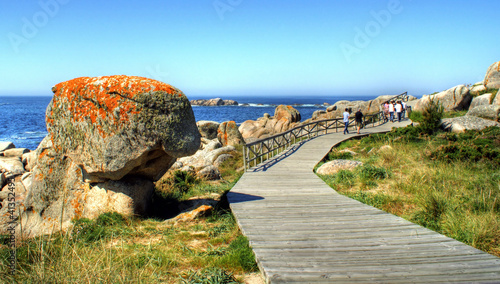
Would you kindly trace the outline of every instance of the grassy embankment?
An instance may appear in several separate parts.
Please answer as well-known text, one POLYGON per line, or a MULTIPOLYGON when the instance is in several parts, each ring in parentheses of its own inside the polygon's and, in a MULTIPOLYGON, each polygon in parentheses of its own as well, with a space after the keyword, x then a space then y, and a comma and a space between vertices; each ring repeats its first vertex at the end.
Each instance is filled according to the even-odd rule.
MULTIPOLYGON (((362 139, 347 141, 332 150, 327 159, 354 159, 365 163, 353 171, 342 170, 335 174, 322 177, 329 185, 340 193, 393 214, 397 215, 494 255, 500 256, 500 128, 493 127, 480 131, 471 131, 461 134, 457 134, 434 131, 434 125, 423 123, 417 127, 409 126, 402 129, 396 129, 389 133, 371 135, 362 139)), ((441 114, 431 114, 413 113, 411 118, 423 121, 439 119, 441 114)), ((454 113, 443 116, 456 116, 461 114, 454 113)))
POLYGON ((178 201, 182 201, 194 196, 207 196, 211 193, 223 194, 231 188, 241 175, 235 169, 242 166, 240 150, 232 154, 237 157, 227 162, 221 169, 223 181, 215 182, 203 182, 186 173, 178 172, 159 181, 155 195, 154 203, 157 209, 154 216, 149 218, 125 217, 115 213, 106 213, 93 221, 86 219, 74 220, 75 225, 72 231, 45 236, 20 242, 17 247, 17 265, 14 277, 10 275, 8 260, 10 249, 6 246, 9 237, 4 235, 0 251, 0 278, 6 282, 53 283, 232 283, 241 282, 244 274, 257 270, 253 254, 245 237, 241 235, 233 216, 228 210, 227 205, 222 204, 209 215, 186 222, 171 223, 159 217, 163 210, 178 201))

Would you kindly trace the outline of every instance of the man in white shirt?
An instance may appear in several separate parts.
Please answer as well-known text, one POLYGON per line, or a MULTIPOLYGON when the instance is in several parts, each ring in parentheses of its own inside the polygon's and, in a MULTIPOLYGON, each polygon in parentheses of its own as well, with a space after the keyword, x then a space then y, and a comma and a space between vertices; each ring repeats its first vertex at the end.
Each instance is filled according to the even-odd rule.
POLYGON ((349 113, 347 108, 345 108, 345 110, 343 114, 343 121, 345 125, 344 132, 344 136, 346 133, 349 134, 348 128, 349 122, 349 113))
POLYGON ((397 115, 398 121, 399 122, 401 121, 402 107, 400 100, 399 102, 398 100, 395 106, 395 110, 397 115))

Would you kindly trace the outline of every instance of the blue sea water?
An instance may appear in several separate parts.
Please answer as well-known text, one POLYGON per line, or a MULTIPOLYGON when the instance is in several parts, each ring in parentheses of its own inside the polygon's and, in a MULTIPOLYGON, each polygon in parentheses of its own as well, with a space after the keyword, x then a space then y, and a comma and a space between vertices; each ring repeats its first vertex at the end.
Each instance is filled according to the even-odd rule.
MULTIPOLYGON (((296 97, 274 96, 239 96, 237 97, 223 97, 223 99, 232 99, 237 101, 241 105, 237 106, 225 106, 213 107, 193 106, 193 110, 196 120, 207 120, 221 122, 232 120, 239 124, 247 120, 255 120, 260 117, 265 113, 274 114, 275 107, 280 104, 293 105, 301 114, 302 120, 309 119, 314 111, 327 108, 322 103, 334 104, 338 100, 369 100, 376 96, 310 96, 296 97)), ((36 149, 39 144, 47 134, 45 119, 45 111, 52 97, 37 96, 16 97, 5 96, 0 98, 0 142, 10 141, 14 143, 16 147, 21 148, 36 149)), ((214 97, 204 97, 188 96, 189 100, 198 99, 208 99, 214 97)))

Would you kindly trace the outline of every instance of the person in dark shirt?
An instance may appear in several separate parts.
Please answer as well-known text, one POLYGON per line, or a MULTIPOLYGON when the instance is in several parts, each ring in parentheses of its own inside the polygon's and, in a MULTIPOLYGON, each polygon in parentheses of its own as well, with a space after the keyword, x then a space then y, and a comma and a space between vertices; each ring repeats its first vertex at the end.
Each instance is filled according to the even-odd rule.
POLYGON ((355 114, 355 118, 357 130, 357 134, 360 134, 360 130, 363 125, 363 116, 364 116, 360 109, 358 109, 358 110, 355 114))

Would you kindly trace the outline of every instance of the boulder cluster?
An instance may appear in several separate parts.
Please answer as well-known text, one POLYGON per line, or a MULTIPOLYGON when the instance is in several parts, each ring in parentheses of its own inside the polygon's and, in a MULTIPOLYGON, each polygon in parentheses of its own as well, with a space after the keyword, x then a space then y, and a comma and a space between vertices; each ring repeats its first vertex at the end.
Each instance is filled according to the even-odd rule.
POLYGON ((204 99, 192 100, 190 101, 191 105, 200 106, 235 106, 239 105, 238 102, 237 102, 233 100, 224 100, 220 98, 215 98, 213 99, 204 99))
MULTIPOLYGON (((147 214, 155 182, 173 165, 177 158, 194 154, 199 148, 201 139, 189 101, 181 91, 167 84, 150 79, 132 76, 80 77, 58 84, 52 88, 54 95, 46 111, 46 121, 49 134, 35 151, 30 152, 8 146, 2 152, 4 160, 11 159, 8 165, 2 166, 2 175, 14 180, 16 191, 16 217, 24 236, 34 236, 68 228, 74 218, 94 218, 105 212, 114 211, 124 214, 147 214)), ((8 214, 0 214, 0 233, 5 233, 8 214)))
POLYGON ((280 105, 275 108, 274 117, 266 113, 264 116, 255 120, 247 120, 240 125, 238 129, 244 139, 248 143, 258 139, 266 138, 271 136, 288 130, 300 125, 301 117, 300 112, 291 106, 280 105))
POLYGON ((466 130, 479 130, 491 126, 500 126, 500 96, 497 94, 500 87, 500 61, 491 65, 487 71, 484 80, 471 86, 460 85, 441 92, 429 95, 425 95, 416 103, 414 110, 422 111, 430 100, 436 100, 443 106, 445 111, 467 111, 466 115, 461 117, 442 119, 442 127, 446 130, 454 132, 462 132, 466 130))

